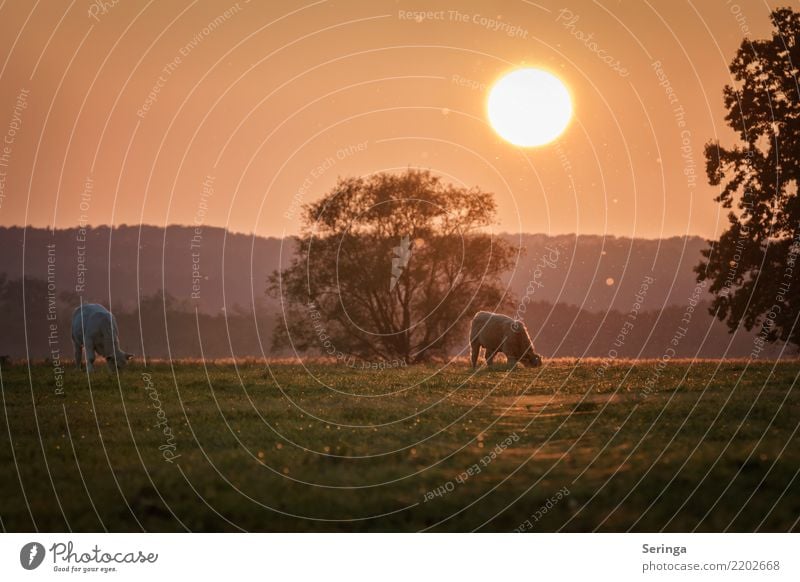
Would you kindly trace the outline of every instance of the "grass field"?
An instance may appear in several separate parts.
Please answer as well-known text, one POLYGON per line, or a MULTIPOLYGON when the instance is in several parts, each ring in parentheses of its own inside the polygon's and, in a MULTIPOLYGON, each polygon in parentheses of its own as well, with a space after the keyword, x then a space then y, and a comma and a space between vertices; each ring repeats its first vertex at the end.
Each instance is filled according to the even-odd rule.
POLYGON ((377 371, 331 365, 199 363, 132 365, 117 377, 100 368, 87 383, 87 373, 69 369, 64 374, 63 395, 57 393, 52 365, 2 367, 3 416, 0 443, 0 518, 5 531, 239 531, 515 531, 775 531, 800 530, 800 441, 797 431, 800 420, 799 363, 672 362, 659 375, 654 362, 619 362, 605 369, 599 362, 553 361, 538 369, 481 369, 475 374, 464 364, 410 367, 377 371))

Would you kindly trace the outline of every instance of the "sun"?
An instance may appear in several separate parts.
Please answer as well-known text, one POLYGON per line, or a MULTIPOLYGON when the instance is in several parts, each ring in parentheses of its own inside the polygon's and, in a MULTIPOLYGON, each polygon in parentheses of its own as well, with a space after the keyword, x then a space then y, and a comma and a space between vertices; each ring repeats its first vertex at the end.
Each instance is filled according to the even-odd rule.
POLYGON ((572 101, 568 90, 560 79, 548 72, 533 68, 524 68, 515 70, 501 77, 490 90, 487 106, 488 117, 492 127, 501 137, 512 144, 522 147, 531 147, 544 145, 554 140, 565 130, 572 116, 572 101))

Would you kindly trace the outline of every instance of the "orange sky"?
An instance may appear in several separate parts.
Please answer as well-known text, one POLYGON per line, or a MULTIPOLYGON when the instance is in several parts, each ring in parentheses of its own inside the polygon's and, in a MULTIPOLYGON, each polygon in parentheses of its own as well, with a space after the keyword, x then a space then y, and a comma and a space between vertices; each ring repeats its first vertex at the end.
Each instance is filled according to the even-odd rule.
POLYGON ((0 225, 73 226, 82 220, 92 224, 208 224, 267 236, 298 232, 297 204, 321 197, 340 175, 358 175, 410 166, 429 168, 454 182, 495 192, 499 204, 497 231, 599 234, 647 237, 719 233, 726 224, 705 177, 703 144, 711 138, 731 139, 723 120, 722 87, 730 79, 727 67, 745 33, 757 39, 769 35, 768 6, 762 1, 527 2, 343 1, 117 1, 35 2, 5 1, 0 12, 0 131, 5 137, 0 159, 0 225), (504 72, 521 65, 542 67, 558 75, 571 88, 575 117, 560 139, 541 148, 519 149, 501 140, 485 122, 486 88, 504 72))

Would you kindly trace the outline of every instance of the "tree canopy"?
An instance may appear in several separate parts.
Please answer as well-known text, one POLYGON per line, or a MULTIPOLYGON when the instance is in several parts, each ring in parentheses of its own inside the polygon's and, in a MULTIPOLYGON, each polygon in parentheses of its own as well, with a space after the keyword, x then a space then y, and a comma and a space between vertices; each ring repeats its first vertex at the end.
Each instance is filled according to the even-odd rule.
POLYGON ((699 281, 710 281, 709 290, 715 295, 710 309, 733 330, 744 324, 745 329, 760 328, 759 337, 765 341, 783 340, 800 346, 800 330, 797 325, 800 314, 800 266, 797 261, 800 250, 800 201, 798 197, 798 178, 800 174, 800 90, 798 84, 798 68, 800 64, 800 13, 784 7, 770 13, 774 28, 771 38, 763 40, 744 39, 729 67, 735 83, 723 89, 727 124, 734 130, 737 140, 732 147, 724 147, 717 142, 707 143, 705 150, 709 183, 721 187, 716 200, 729 210, 727 231, 703 253, 705 259, 696 268, 699 281))
POLYGON ((413 363, 446 353, 448 348, 457 343, 465 343, 464 324, 478 309, 496 309, 508 301, 499 277, 513 266, 516 248, 484 231, 494 220, 496 206, 491 193, 449 185, 428 171, 410 169, 402 173, 381 173, 366 177, 340 179, 333 189, 320 200, 303 206, 301 235, 296 239, 297 251, 290 265, 270 278, 269 292, 282 300, 283 326, 279 322, 273 343, 279 347, 290 345, 295 351, 318 350, 321 354, 348 360, 352 358, 413 363))

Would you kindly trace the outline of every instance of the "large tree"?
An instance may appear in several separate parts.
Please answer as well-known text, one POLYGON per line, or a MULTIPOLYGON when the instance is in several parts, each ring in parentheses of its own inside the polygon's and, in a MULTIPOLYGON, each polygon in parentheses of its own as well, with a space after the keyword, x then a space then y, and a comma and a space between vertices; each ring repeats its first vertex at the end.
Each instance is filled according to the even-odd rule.
POLYGON ((410 169, 402 173, 381 173, 365 178, 340 179, 332 191, 318 201, 304 205, 295 255, 287 269, 272 274, 268 292, 281 299, 283 321, 277 324, 274 345, 300 351, 312 349, 337 358, 415 363, 436 355, 444 355, 451 346, 466 342, 463 323, 481 308, 494 309, 508 301, 499 277, 513 266, 516 248, 484 231, 494 220, 496 207, 491 193, 449 185, 430 172, 410 169))
POLYGON ((716 200, 725 208, 736 209, 728 214, 729 228, 703 254, 705 258, 696 268, 699 281, 709 280, 709 289, 715 296, 710 309, 733 330, 742 325, 749 330, 756 326, 765 341, 781 340, 800 345, 800 243, 800 201, 798 197, 798 179, 800 175, 800 91, 798 73, 800 66, 800 14, 787 8, 773 11, 770 18, 775 29, 768 40, 744 40, 730 66, 735 84, 724 87, 724 102, 727 110, 726 121, 736 133, 739 142, 728 148, 714 142, 706 145, 707 174, 711 184, 721 188, 716 200))

